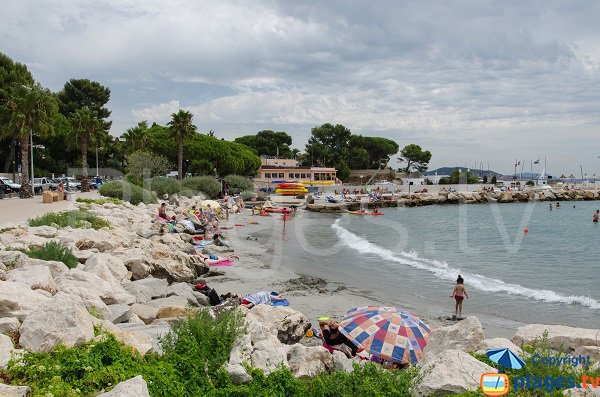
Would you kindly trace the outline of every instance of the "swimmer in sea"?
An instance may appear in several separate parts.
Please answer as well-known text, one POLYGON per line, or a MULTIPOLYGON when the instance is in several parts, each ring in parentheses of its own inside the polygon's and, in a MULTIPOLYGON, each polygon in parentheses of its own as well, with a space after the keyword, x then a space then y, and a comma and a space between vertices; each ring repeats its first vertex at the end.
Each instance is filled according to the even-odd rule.
POLYGON ((552 203, 549 203, 549 209, 551 212, 553 208, 552 203))
POLYGON ((451 296, 449 297, 454 297, 456 302, 455 309, 455 314, 454 319, 458 320, 460 318, 462 309, 462 303, 465 297, 468 298, 468 295, 464 286, 464 280, 459 274, 457 280, 451 296))
POLYGON ((593 221, 594 223, 598 223, 599 219, 600 210, 596 210, 596 211, 593 215, 593 221))

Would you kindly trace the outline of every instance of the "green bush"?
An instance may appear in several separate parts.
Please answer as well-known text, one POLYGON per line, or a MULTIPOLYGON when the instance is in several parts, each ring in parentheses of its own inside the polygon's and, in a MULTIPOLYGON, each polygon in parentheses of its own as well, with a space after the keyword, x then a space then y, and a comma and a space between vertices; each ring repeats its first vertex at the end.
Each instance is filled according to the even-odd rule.
POLYGON ((178 180, 174 178, 161 177, 157 177, 151 180, 151 190, 155 192, 158 196, 169 195, 169 196, 180 192, 181 188, 181 184, 178 180))
POLYGON ((123 201, 117 198, 108 197, 108 198, 93 199, 87 198, 78 197, 75 202, 78 202, 88 204, 95 204, 102 205, 108 203, 112 203, 118 205, 122 205, 123 201))
POLYGON ((229 188, 229 194, 238 194, 244 191, 251 191, 254 189, 254 185, 251 179, 242 176, 236 175, 229 175, 224 178, 224 180, 227 184, 229 188))
POLYGON ((240 194, 243 200, 248 200, 254 197, 257 197, 257 195, 255 192, 251 191, 242 191, 240 194))
POLYGON ((132 204, 136 205, 142 202, 147 203, 156 203, 157 199, 156 194, 146 189, 144 189, 139 186, 123 181, 111 181, 101 186, 99 191, 102 196, 117 198, 121 200, 128 201, 132 204))
POLYGON ((198 177, 184 178, 181 183, 183 187, 191 190, 196 193, 201 192, 205 194, 212 199, 216 198, 221 191, 221 184, 216 178, 209 176, 202 176, 198 177))
POLYGON ((78 210, 73 210, 71 211, 56 212, 58 213, 51 212, 35 218, 29 219, 27 223, 31 226, 51 226, 79 228, 88 228, 99 229, 105 227, 110 227, 110 223, 103 218, 92 214, 86 211, 78 210))
POLYGON ((60 242, 51 241, 46 243, 40 248, 34 248, 24 251, 25 254, 32 258, 50 261, 57 261, 62 262, 69 268, 75 268, 79 263, 78 259, 73 254, 70 248, 69 248, 60 242))

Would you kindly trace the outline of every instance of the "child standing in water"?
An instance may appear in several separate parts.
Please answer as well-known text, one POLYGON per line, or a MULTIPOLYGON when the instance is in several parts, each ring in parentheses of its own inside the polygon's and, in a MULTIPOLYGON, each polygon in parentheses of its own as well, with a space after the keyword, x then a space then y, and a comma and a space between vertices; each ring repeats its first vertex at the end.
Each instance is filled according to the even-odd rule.
POLYGON ((457 280, 451 296, 449 297, 454 297, 456 302, 455 309, 455 319, 459 319, 461 314, 462 308, 462 303, 465 297, 469 298, 464 285, 464 280, 459 274, 457 280))

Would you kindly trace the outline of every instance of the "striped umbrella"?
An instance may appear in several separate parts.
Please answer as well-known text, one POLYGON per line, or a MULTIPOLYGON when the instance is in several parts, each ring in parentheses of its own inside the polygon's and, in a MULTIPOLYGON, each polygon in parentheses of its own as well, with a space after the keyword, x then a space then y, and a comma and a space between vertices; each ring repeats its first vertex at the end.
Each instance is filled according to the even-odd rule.
POLYGON ((506 348, 501 348, 497 349, 491 349, 486 352, 487 357, 492 361, 506 368, 517 369, 522 369, 525 365, 522 359, 521 359, 514 353, 510 349, 506 348))
POLYGON ((340 320, 340 331, 350 339, 355 345, 364 349, 373 355, 385 360, 402 364, 410 362, 415 364, 423 358, 423 350, 427 342, 428 337, 431 331, 428 326, 409 312, 392 307, 366 306, 349 310, 345 316, 340 320))

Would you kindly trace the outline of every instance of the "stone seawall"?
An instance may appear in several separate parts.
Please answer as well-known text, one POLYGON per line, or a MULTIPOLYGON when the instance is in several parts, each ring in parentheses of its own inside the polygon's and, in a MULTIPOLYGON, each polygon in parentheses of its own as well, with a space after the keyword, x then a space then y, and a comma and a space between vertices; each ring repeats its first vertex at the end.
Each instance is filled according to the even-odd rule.
POLYGON ((367 202, 351 201, 336 203, 327 203, 323 202, 306 205, 308 210, 316 212, 341 212, 357 210, 362 207, 372 208, 377 207, 383 208, 403 206, 408 207, 439 204, 473 204, 496 203, 506 203, 547 201, 551 202, 570 201, 585 201, 600 200, 600 190, 581 190, 532 189, 524 191, 490 192, 440 192, 436 194, 425 193, 403 194, 394 195, 381 200, 367 202))

